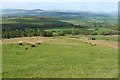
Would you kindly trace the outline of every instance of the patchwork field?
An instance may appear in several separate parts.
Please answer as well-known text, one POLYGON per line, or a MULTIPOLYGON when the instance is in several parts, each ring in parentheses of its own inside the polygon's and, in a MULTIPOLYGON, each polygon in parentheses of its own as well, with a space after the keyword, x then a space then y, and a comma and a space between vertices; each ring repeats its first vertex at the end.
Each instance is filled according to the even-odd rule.
POLYGON ((89 37, 83 36, 71 37, 73 36, 66 36, 64 37, 28 37, 20 38, 2 39, 3 43, 2 47, 3 51, 2 55, 3 61, 3 78, 71 78, 116 78, 118 73, 118 56, 117 41, 112 39, 115 38, 117 39, 117 37, 110 37, 109 40, 107 40, 102 37, 96 38, 96 40, 89 40, 89 37), (36 47, 31 47, 31 45, 26 44, 31 42, 36 43, 35 46, 36 47), (23 42, 23 45, 19 45, 20 42, 23 42), (38 44, 38 42, 41 42, 41 44, 38 44), (96 44, 97 45, 92 45, 92 44, 96 44))
MULTIPOLYGON (((2 9, 1 24, 0 22, 1 27, 0 36, 1 36, 0 41, 1 46, 0 47, 2 53, 0 57, 2 59, 0 67, 2 66, 2 70, 0 70, 2 73, 2 78, 9 78, 13 79, 13 78, 17 79, 26 78, 30 79, 39 78, 96 78, 118 78, 118 71, 119 73, 118 66, 118 41, 119 43, 118 37, 120 30, 118 27, 119 23, 117 11, 117 5, 115 9, 115 4, 109 3, 99 3, 101 4, 91 2, 85 3, 81 3, 78 1, 73 1, 69 3, 69 1, 65 2, 66 3, 60 1, 59 3, 48 1, 49 2, 43 1, 42 5, 39 5, 39 3, 29 2, 24 1, 17 5, 9 7, 9 0, 6 6, 6 7, 2 9)), ((11 1, 10 4, 11 6, 11 1)))

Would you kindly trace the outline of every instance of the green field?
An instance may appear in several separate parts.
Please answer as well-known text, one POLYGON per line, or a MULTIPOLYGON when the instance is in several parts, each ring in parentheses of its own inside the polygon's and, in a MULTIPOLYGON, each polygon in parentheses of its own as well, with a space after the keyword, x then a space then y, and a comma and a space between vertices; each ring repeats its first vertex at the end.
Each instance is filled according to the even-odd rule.
POLYGON ((31 47, 30 45, 19 46, 21 45, 15 44, 3 44, 3 48, 2 46, 3 51, 2 55, 3 63, 3 74, 2 72, 3 78, 117 78, 118 64, 118 54, 117 49, 116 49, 109 47, 97 45, 98 46, 91 46, 91 45, 81 41, 80 40, 75 38, 60 37, 56 37, 54 38, 45 38, 44 42, 41 44, 36 44, 36 47, 31 47), (27 46, 28 49, 25 49, 26 47, 27 46))
POLYGON ((31 24, 40 24, 41 25, 42 24, 56 22, 60 22, 56 20, 58 19, 49 18, 45 17, 36 18, 38 17, 29 17, 27 18, 12 18, 6 19, 2 19, 2 24, 13 24, 18 23, 31 24))
POLYGON ((3 18, 2 21, 2 38, 9 38, 22 37, 26 37, 41 36, 45 37, 48 36, 46 37, 60 36, 64 36, 69 34, 76 35, 116 35, 118 34, 117 27, 116 29, 117 25, 117 24, 110 22, 106 22, 102 23, 101 21, 99 21, 99 18, 95 21, 89 22, 92 20, 94 20, 94 18, 81 19, 77 20, 66 20, 58 18, 46 17, 32 17, 28 16, 30 17, 8 18, 3 18), (98 24, 98 20, 99 22, 98 24))
POLYGON ((48 17, 32 17, 28 16, 30 17, 3 18, 2 21, 2 34, 3 40, 2 38, 3 43, 2 48, 2 64, 3 70, 2 74, 3 78, 117 78, 118 76, 118 46, 117 40, 118 42, 118 38, 117 36, 118 34, 117 29, 118 31, 117 25, 114 20, 110 19, 110 20, 105 18, 105 19, 100 17, 98 18, 90 18, 80 19, 72 20, 74 19, 69 20, 65 19, 48 17), (19 45, 20 41, 25 41, 24 45, 19 45), (35 47, 31 47, 32 43, 34 44, 35 42, 35 47), (38 41, 41 41, 41 44, 38 44, 38 41), (25 44, 29 42, 31 43, 29 44, 25 44), (92 39, 95 38, 95 40, 92 39))
POLYGON ((78 20, 61 20, 59 21, 71 23, 75 25, 80 25, 81 23, 85 23, 89 20, 85 19, 82 19, 78 20))
POLYGON ((93 36, 86 36, 90 39, 94 38, 93 37, 97 39, 95 40, 102 40, 111 41, 118 42, 118 36, 117 35, 113 36, 105 36, 99 35, 95 35, 93 36))

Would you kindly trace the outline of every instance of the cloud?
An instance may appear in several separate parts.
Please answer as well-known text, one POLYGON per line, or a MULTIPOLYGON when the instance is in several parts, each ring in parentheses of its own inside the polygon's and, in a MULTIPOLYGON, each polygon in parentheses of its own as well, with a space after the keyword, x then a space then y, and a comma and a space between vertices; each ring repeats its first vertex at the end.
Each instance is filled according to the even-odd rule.
POLYGON ((0 0, 0 2, 118 2, 120 0, 0 0))

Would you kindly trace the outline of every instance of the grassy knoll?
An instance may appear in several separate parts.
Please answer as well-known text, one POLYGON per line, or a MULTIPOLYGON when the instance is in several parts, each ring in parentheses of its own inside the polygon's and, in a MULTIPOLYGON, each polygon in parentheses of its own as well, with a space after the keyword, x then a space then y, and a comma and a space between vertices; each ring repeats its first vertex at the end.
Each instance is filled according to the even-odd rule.
POLYGON ((30 47, 30 45, 21 46, 17 44, 10 45, 12 44, 3 44, 3 73, 2 73, 4 78, 23 78, 23 77, 27 78, 27 77, 31 78, 31 77, 35 78, 39 77, 40 78, 57 78, 61 77, 65 78, 69 77, 76 78, 102 78, 112 78, 117 77, 117 59, 118 61, 117 53, 117 49, 109 48, 111 47, 99 46, 100 45, 94 46, 89 45, 91 44, 87 44, 84 42, 78 40, 80 39, 71 38, 67 38, 61 37, 63 38, 56 37, 58 38, 46 38, 42 44, 36 44, 36 47, 30 47), (25 49, 26 46, 29 48, 27 49, 25 49))

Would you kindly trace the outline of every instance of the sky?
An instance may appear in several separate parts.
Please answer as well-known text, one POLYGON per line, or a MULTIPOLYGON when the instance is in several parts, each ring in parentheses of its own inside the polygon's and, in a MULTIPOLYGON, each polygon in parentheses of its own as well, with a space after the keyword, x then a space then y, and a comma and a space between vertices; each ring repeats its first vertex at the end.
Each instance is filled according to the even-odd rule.
POLYGON ((0 2, 118 2, 120 0, 0 0, 0 2))
POLYGON ((84 11, 99 12, 116 12, 118 9, 118 1, 120 0, 0 0, 1 8, 4 9, 37 9, 52 10, 71 10, 80 11, 84 11))

